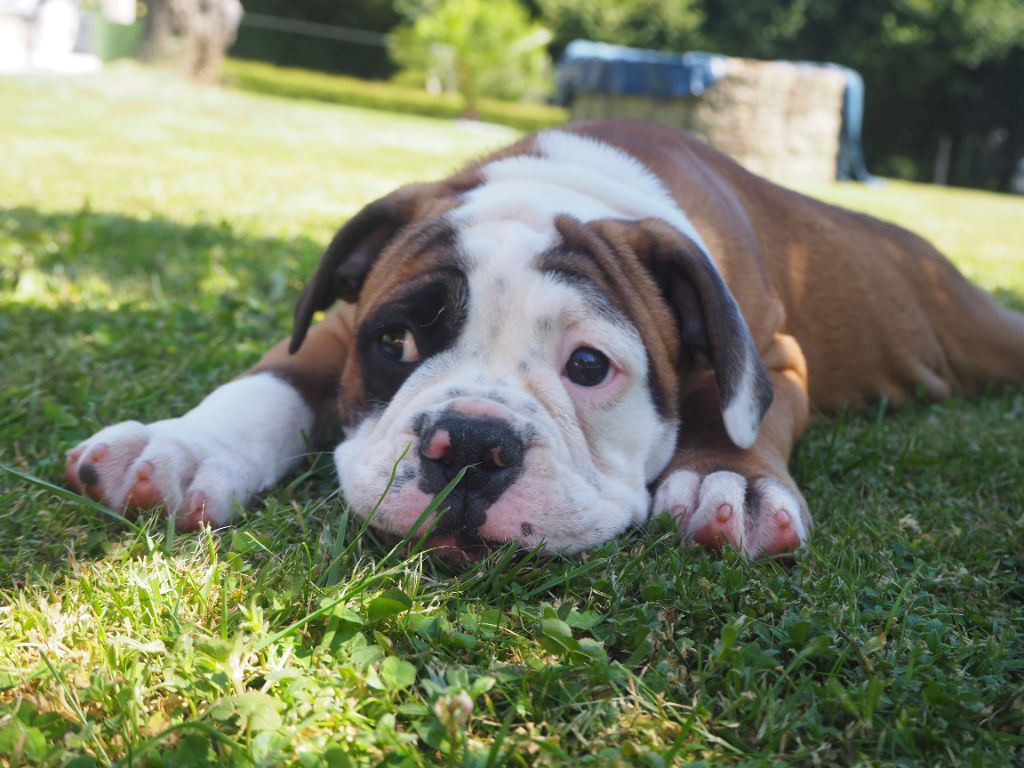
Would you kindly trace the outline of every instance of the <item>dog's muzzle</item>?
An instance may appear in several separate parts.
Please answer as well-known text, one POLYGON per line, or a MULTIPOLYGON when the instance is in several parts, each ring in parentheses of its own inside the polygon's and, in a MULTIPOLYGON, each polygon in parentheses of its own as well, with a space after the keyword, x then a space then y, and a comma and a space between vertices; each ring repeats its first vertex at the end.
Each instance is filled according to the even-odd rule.
POLYGON ((420 462, 419 488, 427 494, 436 494, 451 482, 462 469, 466 470, 460 483, 449 496, 444 505, 450 508, 434 529, 434 535, 460 534, 471 535, 486 521, 487 510, 518 478, 524 467, 525 444, 523 440, 508 422, 497 418, 470 416, 447 412, 422 429, 419 448, 420 462))

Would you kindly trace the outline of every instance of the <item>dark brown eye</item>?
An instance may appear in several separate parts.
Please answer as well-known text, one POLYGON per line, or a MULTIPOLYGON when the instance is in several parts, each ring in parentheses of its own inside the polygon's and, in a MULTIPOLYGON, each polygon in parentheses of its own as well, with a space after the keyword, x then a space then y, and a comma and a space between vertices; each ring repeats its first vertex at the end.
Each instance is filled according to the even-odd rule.
POLYGON ((610 362, 604 354, 597 350, 587 347, 580 347, 573 351, 566 365, 565 374, 570 381, 581 386, 588 387, 598 386, 606 380, 610 369, 610 362))
POLYGON ((412 332, 406 328, 397 326, 385 330, 379 334, 377 345, 380 352, 386 359, 406 364, 417 363, 421 358, 412 332))

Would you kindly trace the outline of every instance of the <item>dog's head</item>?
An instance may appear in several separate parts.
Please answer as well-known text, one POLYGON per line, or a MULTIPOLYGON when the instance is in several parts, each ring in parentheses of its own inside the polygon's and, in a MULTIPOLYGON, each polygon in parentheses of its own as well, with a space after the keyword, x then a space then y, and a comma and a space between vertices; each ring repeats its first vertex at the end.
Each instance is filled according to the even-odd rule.
MULTIPOLYGON (((340 299, 357 305, 357 336, 345 362, 339 403, 346 435, 334 456, 347 503, 381 529, 397 535, 408 532, 436 493, 467 467, 433 532, 437 544, 461 548, 513 540, 550 551, 575 552, 610 539, 649 516, 649 486, 665 468, 675 449, 681 392, 705 385, 716 392, 726 432, 737 446, 751 446, 771 398, 771 386, 736 303, 699 239, 660 219, 632 217, 620 190, 590 189, 590 184, 622 182, 577 165, 573 172, 535 149, 532 153, 501 159, 443 183, 406 187, 369 205, 337 233, 297 308, 292 350, 299 347, 315 312, 340 299), (377 505, 394 468, 397 472, 389 494, 377 505)), ((650 195, 664 194, 653 178, 639 175, 650 195)))

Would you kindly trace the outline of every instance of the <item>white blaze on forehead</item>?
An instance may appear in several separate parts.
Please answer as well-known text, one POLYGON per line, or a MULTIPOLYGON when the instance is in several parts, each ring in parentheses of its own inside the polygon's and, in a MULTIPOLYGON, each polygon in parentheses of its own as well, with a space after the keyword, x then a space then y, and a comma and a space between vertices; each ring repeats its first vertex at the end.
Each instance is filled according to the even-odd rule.
MULTIPOLYGON (((534 143, 541 156, 516 156, 489 163, 482 168, 483 183, 467 194, 452 219, 468 229, 487 223, 490 228, 500 221, 514 221, 552 243, 555 235, 554 220, 559 214, 569 214, 584 222, 602 218, 638 219, 653 217, 665 220, 694 241, 707 253, 705 244, 690 220, 678 206, 660 180, 645 166, 622 150, 594 139, 556 130, 539 133, 534 143)), ((463 229, 463 239, 475 233, 463 229)))

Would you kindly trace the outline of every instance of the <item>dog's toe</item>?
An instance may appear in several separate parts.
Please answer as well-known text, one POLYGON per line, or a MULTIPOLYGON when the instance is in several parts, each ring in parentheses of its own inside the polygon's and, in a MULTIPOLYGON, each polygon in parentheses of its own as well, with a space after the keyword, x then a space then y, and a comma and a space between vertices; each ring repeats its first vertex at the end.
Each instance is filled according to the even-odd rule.
POLYGON ((726 544, 742 551, 745 537, 745 516, 744 503, 746 492, 746 481, 742 476, 731 472, 716 472, 704 477, 700 487, 698 504, 694 513, 683 525, 682 532, 685 537, 695 543, 710 549, 717 549, 726 544))
POLYGON ((750 555, 754 557, 779 555, 795 551, 801 547, 807 538, 807 531, 803 518, 799 499, 779 482, 769 478, 761 478, 755 483, 752 504, 753 510, 750 538, 750 555))
POLYGON ((65 467, 65 475, 70 486, 77 491, 113 507, 119 507, 123 502, 127 476, 129 468, 144 448, 148 439, 145 426, 137 422, 124 422, 103 430, 68 452, 65 467))
POLYGON ((129 509, 138 510, 152 508, 164 503, 164 496, 153 479, 154 467, 150 461, 142 461, 135 470, 135 481, 128 490, 125 500, 125 504, 129 509))

